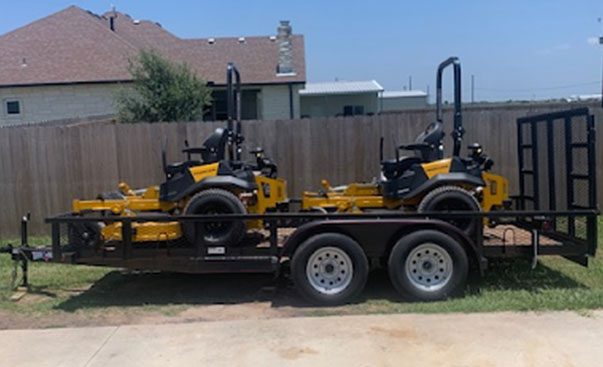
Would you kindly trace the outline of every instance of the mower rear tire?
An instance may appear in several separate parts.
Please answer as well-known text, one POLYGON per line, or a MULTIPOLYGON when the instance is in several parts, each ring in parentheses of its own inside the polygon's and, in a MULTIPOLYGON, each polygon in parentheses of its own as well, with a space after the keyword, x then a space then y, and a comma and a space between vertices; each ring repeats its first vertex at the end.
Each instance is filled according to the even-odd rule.
MULTIPOLYGON (((240 220, 225 222, 183 222, 182 226, 185 238, 192 244, 199 246, 210 246, 214 247, 225 246, 233 246, 239 244, 245 235, 246 227, 244 221, 240 220)), ((242 214, 246 214, 246 208, 238 197, 229 191, 221 189, 207 189, 196 194, 189 200, 184 210, 184 215, 211 215, 242 214)))
MULTIPOLYGON (((417 210, 419 213, 430 212, 460 211, 481 212, 481 207, 475 196, 461 187, 455 186, 442 186, 428 193, 420 202, 417 210)), ((468 217, 466 218, 442 218, 442 220, 450 223, 461 230, 471 238, 476 232, 477 226, 481 224, 482 217, 468 217)))

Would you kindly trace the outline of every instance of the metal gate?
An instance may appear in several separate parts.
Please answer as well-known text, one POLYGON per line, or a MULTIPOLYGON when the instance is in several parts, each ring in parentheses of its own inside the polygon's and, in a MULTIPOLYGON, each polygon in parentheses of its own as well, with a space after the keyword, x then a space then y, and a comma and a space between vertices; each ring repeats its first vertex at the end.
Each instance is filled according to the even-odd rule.
MULTIPOLYGON (((517 204, 519 210, 566 211, 585 209, 597 209, 596 187, 595 134, 594 117, 587 108, 579 108, 564 111, 521 118, 517 120, 519 185, 519 194, 517 204)), ((596 241, 596 217, 587 217, 570 216, 556 219, 552 224, 551 232, 559 236, 591 242, 596 241)), ((596 243, 586 243, 590 254, 594 255, 596 243)))

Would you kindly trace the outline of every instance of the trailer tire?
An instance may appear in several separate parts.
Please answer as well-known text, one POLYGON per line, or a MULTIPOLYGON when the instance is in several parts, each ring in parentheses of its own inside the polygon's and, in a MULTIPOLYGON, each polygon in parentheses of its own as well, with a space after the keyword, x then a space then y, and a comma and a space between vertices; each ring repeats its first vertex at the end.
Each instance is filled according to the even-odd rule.
MULTIPOLYGON (((425 195, 419 204, 417 210, 419 213, 441 211, 462 211, 481 212, 481 207, 475 196, 468 191, 460 187, 447 185, 437 188, 425 195)), ((458 228, 471 238, 475 235, 476 231, 483 218, 477 216, 468 218, 458 218, 442 219, 458 228)))
POLYGON ((350 237, 337 233, 324 233, 311 237, 303 242, 295 251, 291 260, 291 276, 298 292, 306 299, 313 304, 329 306, 339 305, 351 301, 362 292, 366 283, 369 269, 367 257, 360 245, 350 237))
MULTIPOLYGON (((240 243, 245 234, 246 228, 244 221, 240 220, 228 222, 183 222, 182 226, 185 237, 191 244, 205 246, 233 246, 240 243)), ((196 194, 189 200, 184 209, 184 215, 207 214, 246 214, 246 208, 237 196, 227 190, 219 189, 207 189, 196 194)))
POLYGON ((388 268, 390 279, 396 290, 403 296, 412 300, 425 301, 433 301, 445 299, 462 290, 467 280, 469 265, 467 255, 463 246, 454 239, 446 234, 436 230, 421 230, 402 237, 394 246, 390 254, 388 262, 388 268))

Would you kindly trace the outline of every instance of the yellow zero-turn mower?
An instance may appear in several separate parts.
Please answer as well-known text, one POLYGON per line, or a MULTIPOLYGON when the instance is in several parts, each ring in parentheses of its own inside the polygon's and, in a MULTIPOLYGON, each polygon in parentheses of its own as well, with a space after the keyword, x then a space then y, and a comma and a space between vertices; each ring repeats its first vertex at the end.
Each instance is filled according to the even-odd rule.
MULTIPOLYGON (((383 137, 380 146, 381 168, 380 178, 372 183, 356 183, 332 188, 326 180, 322 180, 323 192, 304 192, 302 196, 302 209, 329 212, 360 212, 373 209, 414 210, 421 212, 440 211, 488 211, 500 209, 510 204, 508 194, 508 179, 490 172, 493 161, 485 155, 481 146, 476 143, 468 146, 470 153, 468 158, 459 157, 463 134, 461 107, 461 71, 459 58, 451 57, 440 64, 437 71, 436 121, 430 124, 417 138, 414 143, 397 147, 395 159, 383 160, 383 137), (454 70, 454 125, 452 136, 454 143, 452 157, 443 158, 443 153, 442 84, 443 70, 451 64, 454 70), (415 155, 399 157, 399 150, 413 151, 415 155)), ((469 234, 475 229, 476 218, 459 220, 449 220, 469 234)))
MULTIPOLYGON (((277 165, 264 155, 261 147, 250 151, 255 157, 254 163, 243 162, 241 158, 243 137, 240 116, 241 81, 239 72, 233 64, 229 62, 227 69, 228 124, 226 128, 219 128, 207 138, 202 147, 189 147, 186 141, 183 151, 187 158, 184 162, 167 164, 165 146, 162 147, 162 161, 166 179, 161 185, 133 191, 126 183, 119 183, 119 190, 99 195, 97 200, 73 200, 72 211, 83 215, 89 213, 113 216, 137 216, 162 213, 191 215, 198 214, 243 214, 247 213, 262 214, 268 211, 275 211, 288 202, 285 181, 277 177, 277 165)), ((251 221, 209 222, 199 223, 174 221, 133 223, 133 242, 170 241, 184 236, 189 243, 214 246, 235 245, 241 241, 247 229, 262 228, 262 221, 251 221)), ((71 224, 69 230, 70 243, 76 245, 93 246, 102 241, 118 241, 122 239, 121 222, 107 222, 71 224)))

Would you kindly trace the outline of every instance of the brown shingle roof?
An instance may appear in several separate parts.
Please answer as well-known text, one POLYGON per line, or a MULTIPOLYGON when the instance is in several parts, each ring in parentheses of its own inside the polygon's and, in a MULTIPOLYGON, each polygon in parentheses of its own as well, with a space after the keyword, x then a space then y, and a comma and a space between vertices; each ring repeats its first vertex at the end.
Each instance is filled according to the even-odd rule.
POLYGON ((225 84, 225 63, 233 61, 241 72, 244 84, 305 82, 304 40, 302 35, 292 36, 295 76, 277 76, 278 43, 268 37, 245 37, 245 42, 240 43, 237 38, 216 38, 212 45, 207 39, 180 39, 153 22, 141 21, 137 24, 127 15, 119 13, 115 21, 115 33, 109 29, 108 14, 99 16, 73 6, 0 36, 0 86, 38 84, 59 84, 63 83, 121 81, 131 80, 127 70, 128 59, 134 57, 140 49, 153 49, 174 61, 187 63, 200 77, 217 84, 225 84))

